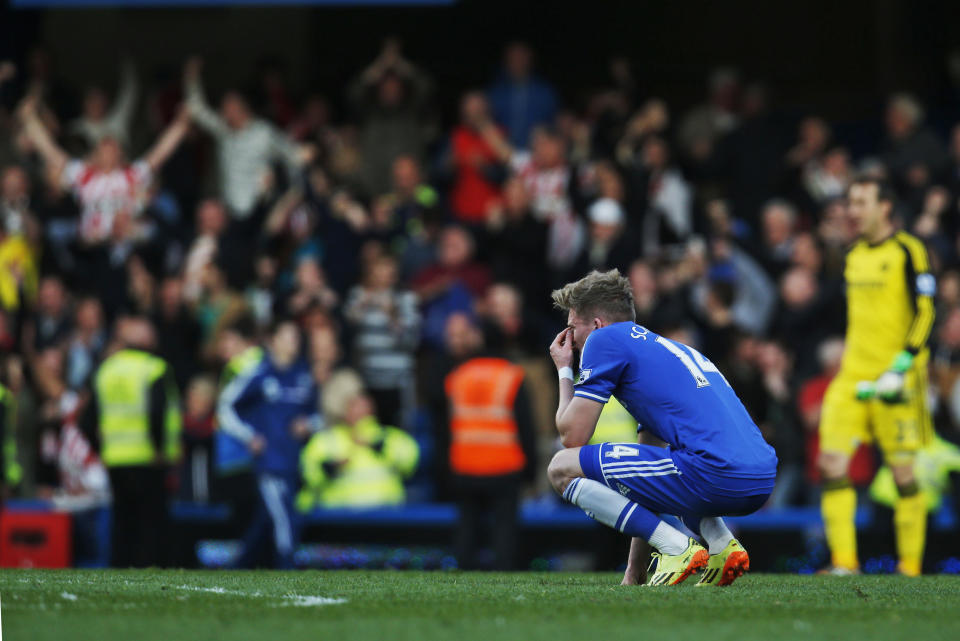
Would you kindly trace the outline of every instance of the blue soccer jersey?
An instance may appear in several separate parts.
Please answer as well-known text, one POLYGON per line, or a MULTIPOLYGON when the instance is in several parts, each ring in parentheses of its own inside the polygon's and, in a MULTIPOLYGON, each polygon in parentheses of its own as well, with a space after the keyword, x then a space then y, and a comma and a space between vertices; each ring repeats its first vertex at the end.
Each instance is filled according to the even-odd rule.
POLYGON ((298 477, 302 441, 292 433, 291 427, 296 419, 305 419, 319 425, 318 404, 318 390, 307 362, 302 359, 283 369, 278 368, 267 355, 259 364, 246 370, 236 377, 223 391, 219 402, 218 415, 221 428, 245 443, 250 441, 254 435, 260 435, 267 443, 266 450, 254 460, 257 473, 265 472, 292 478, 298 477))
POLYGON ((762 492, 772 487, 776 475, 777 459, 774 451, 763 439, 758 429, 734 391, 716 367, 695 349, 658 335, 632 322, 620 322, 595 330, 589 335, 582 352, 579 378, 574 387, 574 395, 605 404, 612 395, 638 420, 640 429, 645 429, 670 445, 670 455, 682 475, 689 480, 726 494, 762 492))

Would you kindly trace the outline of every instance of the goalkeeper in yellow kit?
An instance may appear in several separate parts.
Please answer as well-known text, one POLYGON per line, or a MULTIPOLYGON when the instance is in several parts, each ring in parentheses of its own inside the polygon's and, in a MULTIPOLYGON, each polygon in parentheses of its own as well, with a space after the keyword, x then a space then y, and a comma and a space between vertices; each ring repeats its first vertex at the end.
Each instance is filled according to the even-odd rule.
POLYGON ((856 226, 860 237, 847 255, 844 273, 847 296, 848 322, 845 351, 840 371, 826 392, 820 428, 821 453, 819 463, 823 479, 822 512, 834 573, 856 573, 859 569, 854 521, 856 494, 847 475, 851 457, 860 443, 876 442, 891 467, 899 495, 893 511, 900 573, 911 576, 920 575, 926 530, 926 507, 914 477, 913 465, 916 452, 930 438, 932 427, 926 404, 926 373, 929 356, 927 342, 934 320, 935 281, 923 242, 895 228, 891 220, 893 206, 891 188, 883 181, 872 179, 855 180, 848 190, 848 212, 856 226))

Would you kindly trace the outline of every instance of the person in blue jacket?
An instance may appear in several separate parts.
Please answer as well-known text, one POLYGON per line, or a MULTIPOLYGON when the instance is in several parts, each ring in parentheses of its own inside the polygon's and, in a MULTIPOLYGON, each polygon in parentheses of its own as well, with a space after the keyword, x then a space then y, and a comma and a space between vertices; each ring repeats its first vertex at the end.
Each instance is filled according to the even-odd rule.
POLYGON ((512 146, 518 149, 528 149, 530 144, 530 135, 535 127, 553 124, 557 111, 558 100, 555 92, 551 85, 533 73, 532 66, 533 53, 527 44, 520 42, 513 42, 505 50, 503 71, 488 90, 488 97, 495 120, 506 129, 512 146))
POLYGON ((263 545, 272 532, 275 566, 281 569, 292 568, 294 551, 298 541, 298 525, 293 503, 298 490, 300 451, 307 437, 319 427, 321 421, 318 411, 318 390, 307 361, 301 356, 301 334, 297 325, 290 319, 279 319, 271 326, 266 346, 266 354, 259 364, 240 373, 222 392, 218 408, 219 427, 247 445, 254 458, 254 468, 260 500, 243 540, 243 552, 239 563, 243 568, 257 565, 263 545))

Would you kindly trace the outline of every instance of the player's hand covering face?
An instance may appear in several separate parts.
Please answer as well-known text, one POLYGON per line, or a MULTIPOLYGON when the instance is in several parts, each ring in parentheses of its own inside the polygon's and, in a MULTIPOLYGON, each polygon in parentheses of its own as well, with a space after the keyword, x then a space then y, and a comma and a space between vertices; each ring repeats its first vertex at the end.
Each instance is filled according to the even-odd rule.
POLYGON ((587 339, 594 329, 596 329, 603 324, 596 318, 581 318, 571 309, 568 314, 568 320, 567 329, 569 339, 572 343, 573 350, 578 352, 582 350, 587 339))
POLYGON ((556 336, 549 349, 550 356, 558 369, 565 367, 574 367, 573 333, 570 328, 565 328, 556 336))

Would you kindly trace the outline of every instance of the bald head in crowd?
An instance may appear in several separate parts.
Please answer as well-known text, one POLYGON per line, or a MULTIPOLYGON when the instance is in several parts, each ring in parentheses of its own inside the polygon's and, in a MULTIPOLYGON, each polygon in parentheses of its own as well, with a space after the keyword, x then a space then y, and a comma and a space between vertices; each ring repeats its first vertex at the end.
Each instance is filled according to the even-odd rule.
POLYGON ((156 333, 154 327, 147 319, 137 316, 126 316, 118 319, 116 323, 116 336, 123 347, 127 348, 147 350, 152 350, 156 348, 156 333))
POLYGON ((887 131, 893 139, 902 139, 908 137, 920 124, 924 117, 923 108, 913 95, 905 93, 892 95, 888 102, 885 118, 887 131))

